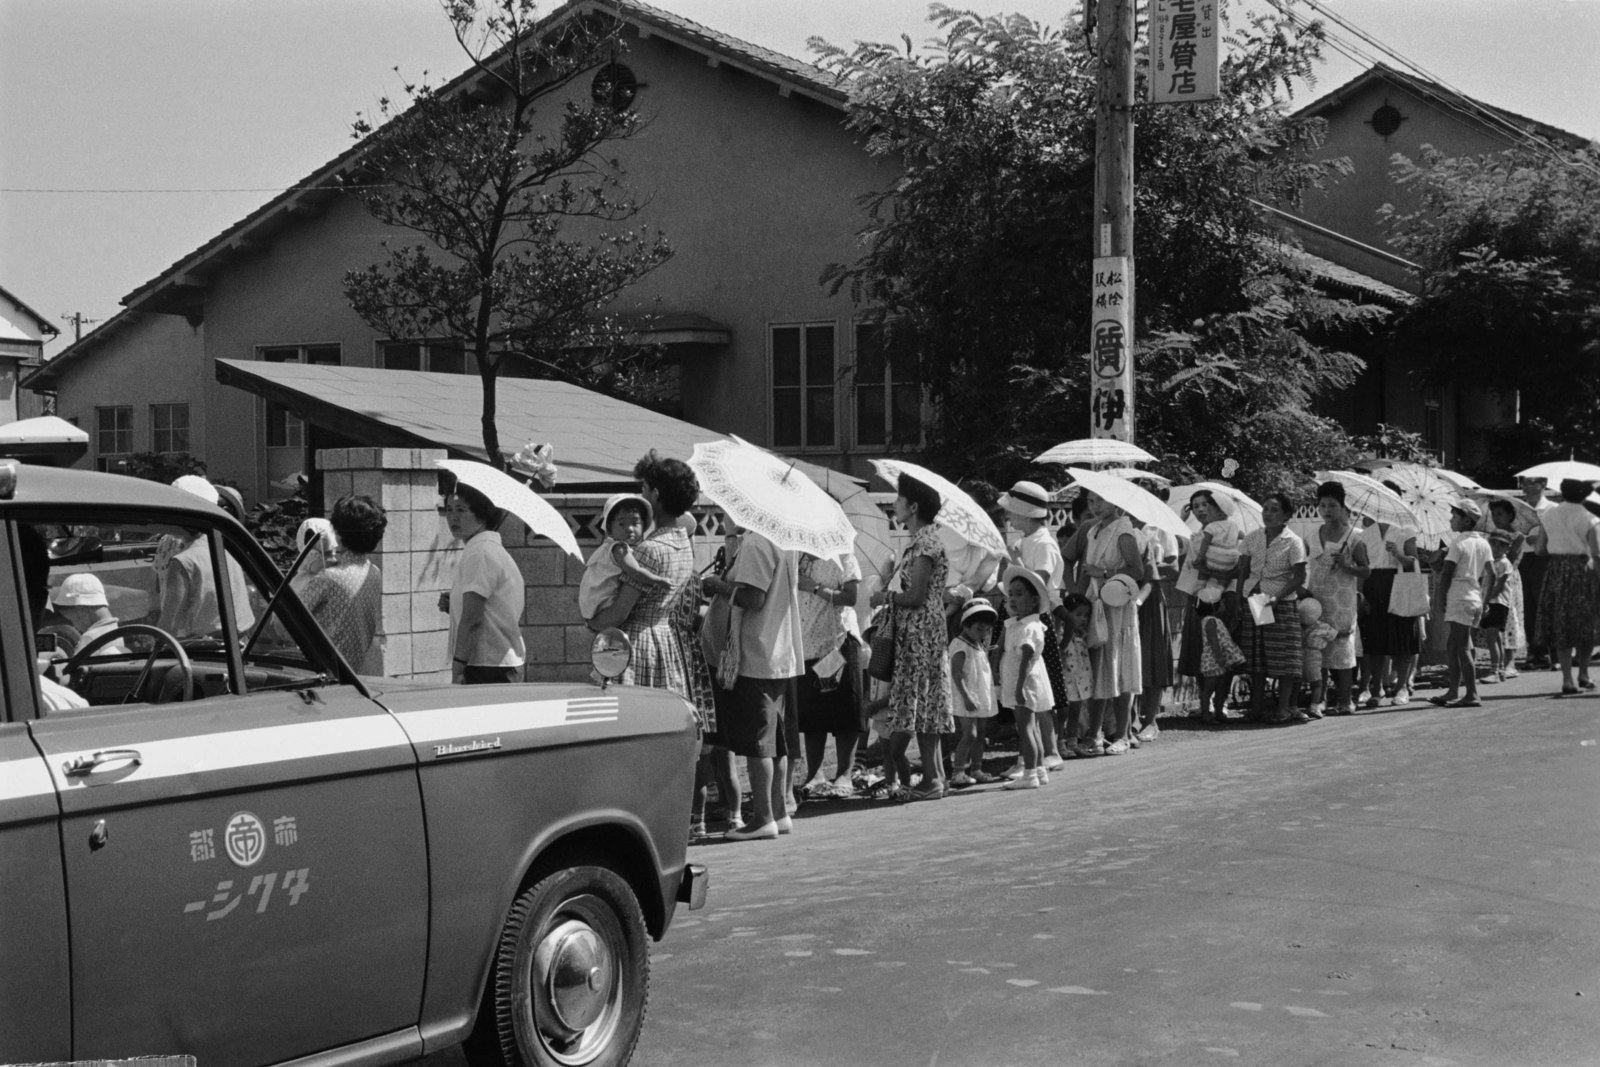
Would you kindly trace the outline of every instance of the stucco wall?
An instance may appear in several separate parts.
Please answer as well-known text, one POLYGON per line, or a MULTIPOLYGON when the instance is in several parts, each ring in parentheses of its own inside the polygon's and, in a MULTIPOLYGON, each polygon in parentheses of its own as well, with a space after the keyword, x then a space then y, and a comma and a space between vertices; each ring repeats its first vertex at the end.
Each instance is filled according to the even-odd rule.
POLYGON ((1326 143, 1316 156, 1325 159, 1347 157, 1355 171, 1324 190, 1309 192, 1299 215, 1377 248, 1391 250, 1376 213, 1383 203, 1392 203, 1406 211, 1413 202, 1407 192, 1390 179, 1391 158, 1397 153, 1420 161, 1422 145, 1430 145, 1451 157, 1503 151, 1510 145, 1467 119, 1392 83, 1376 79, 1324 114, 1328 124, 1326 143), (1385 139, 1369 125, 1373 113, 1387 101, 1405 117, 1398 130, 1385 139))
MULTIPOLYGON (((78 356, 70 373, 63 373, 57 391, 57 416, 73 420, 90 435, 89 450, 77 466, 93 468, 97 445, 95 407, 129 405, 133 407, 133 450, 138 452, 152 449, 150 404, 189 403, 191 451, 209 461, 207 429, 214 421, 206 391, 212 377, 204 359, 205 327, 192 327, 182 316, 141 315, 119 327, 114 337, 78 356)), ((217 467, 208 472, 224 480, 238 480, 231 471, 217 467)))

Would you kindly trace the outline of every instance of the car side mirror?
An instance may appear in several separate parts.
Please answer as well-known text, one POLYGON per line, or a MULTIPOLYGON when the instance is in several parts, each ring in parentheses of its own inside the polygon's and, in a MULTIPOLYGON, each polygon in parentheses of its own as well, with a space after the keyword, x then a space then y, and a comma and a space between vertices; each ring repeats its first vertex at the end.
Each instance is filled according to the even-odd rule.
POLYGON ((633 653, 631 639, 621 630, 612 626, 595 635, 591 648, 591 660, 596 672, 600 677, 602 689, 625 673, 630 665, 633 653))

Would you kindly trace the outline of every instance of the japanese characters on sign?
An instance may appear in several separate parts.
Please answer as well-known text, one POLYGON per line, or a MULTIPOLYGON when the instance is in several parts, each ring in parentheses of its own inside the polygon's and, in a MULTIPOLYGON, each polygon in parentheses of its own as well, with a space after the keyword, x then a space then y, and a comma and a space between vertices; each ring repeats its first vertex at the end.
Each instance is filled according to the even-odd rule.
POLYGON ((1219 35, 1217 21, 1217 0, 1151 0, 1151 50, 1150 102, 1155 104, 1209 101, 1219 98, 1219 35))
POLYGON ((1093 262, 1090 367, 1092 437, 1131 441, 1133 432, 1134 370, 1131 349, 1131 339, 1129 258, 1120 256, 1094 258, 1093 262))

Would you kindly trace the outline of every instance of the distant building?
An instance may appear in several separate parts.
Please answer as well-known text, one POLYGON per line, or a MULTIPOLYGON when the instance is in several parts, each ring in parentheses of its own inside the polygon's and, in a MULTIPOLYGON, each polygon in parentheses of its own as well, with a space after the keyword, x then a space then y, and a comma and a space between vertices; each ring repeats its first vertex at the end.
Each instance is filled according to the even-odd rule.
MULTIPOLYGON (((1390 180, 1391 160, 1396 153, 1419 161, 1425 144, 1450 157, 1490 154, 1525 145, 1528 137, 1567 151, 1587 145, 1586 139, 1558 128, 1451 92, 1447 88, 1378 64, 1295 113, 1327 121, 1326 140, 1317 158, 1348 158, 1354 172, 1321 191, 1308 192, 1300 208, 1272 212, 1288 235, 1308 252, 1359 275, 1413 295, 1419 290, 1412 264, 1389 248, 1377 209, 1390 202, 1403 212, 1413 205, 1407 190, 1390 180)), ((1353 432, 1370 433, 1382 422, 1420 433, 1437 456, 1451 466, 1474 458, 1473 430, 1503 424, 1514 418, 1515 402, 1466 385, 1423 389, 1411 382, 1409 360, 1389 355, 1381 344, 1360 351, 1369 364, 1357 384, 1324 406, 1353 432)))
POLYGON ((0 424, 48 413, 49 396, 20 388, 20 383, 42 365, 44 343, 59 334, 58 328, 7 290, 0 288, 0 424))

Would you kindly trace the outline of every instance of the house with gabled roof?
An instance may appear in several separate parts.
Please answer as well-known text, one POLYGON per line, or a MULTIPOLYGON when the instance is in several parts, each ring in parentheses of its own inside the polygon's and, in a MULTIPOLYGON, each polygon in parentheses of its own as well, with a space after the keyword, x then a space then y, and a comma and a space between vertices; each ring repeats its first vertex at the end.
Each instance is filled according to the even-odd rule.
POLYGON ((21 382, 42 364, 44 343, 60 333, 56 326, 6 289, 0 287, 0 425, 46 413, 43 397, 21 388, 21 382))
MULTIPOLYGON (((1327 133, 1316 158, 1349 160, 1353 172, 1322 190, 1307 191, 1301 205, 1266 208, 1285 234, 1303 250, 1361 279, 1374 280, 1403 293, 1417 292, 1416 266, 1388 246, 1377 209, 1388 202, 1403 212, 1414 203, 1408 191, 1391 180, 1391 160, 1397 153, 1417 161, 1427 145, 1450 157, 1485 155, 1538 145, 1570 152, 1590 143, 1576 134, 1453 92, 1449 88, 1379 63, 1298 110, 1296 116, 1324 119, 1327 133)), ((1362 352, 1368 367, 1357 384, 1326 404, 1325 410, 1353 429, 1366 433, 1382 422, 1421 433, 1430 448, 1450 466, 1474 459, 1473 429, 1501 425, 1515 418, 1516 401, 1465 385, 1421 389, 1412 381, 1406 356, 1376 345, 1362 352)))

